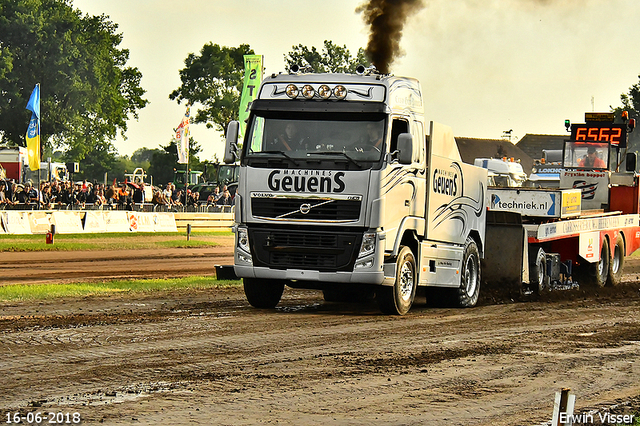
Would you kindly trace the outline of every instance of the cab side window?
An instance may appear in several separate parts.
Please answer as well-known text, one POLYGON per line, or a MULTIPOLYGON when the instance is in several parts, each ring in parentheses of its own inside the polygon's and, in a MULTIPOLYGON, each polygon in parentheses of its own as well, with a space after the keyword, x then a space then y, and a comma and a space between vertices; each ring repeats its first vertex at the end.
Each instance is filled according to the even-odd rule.
MULTIPOLYGON (((391 132, 390 145, 390 152, 392 153, 397 150, 398 146, 398 136, 402 133, 409 133, 409 124, 407 121, 399 119, 393 119, 391 132)), ((392 158, 396 158, 395 154, 392 158)))

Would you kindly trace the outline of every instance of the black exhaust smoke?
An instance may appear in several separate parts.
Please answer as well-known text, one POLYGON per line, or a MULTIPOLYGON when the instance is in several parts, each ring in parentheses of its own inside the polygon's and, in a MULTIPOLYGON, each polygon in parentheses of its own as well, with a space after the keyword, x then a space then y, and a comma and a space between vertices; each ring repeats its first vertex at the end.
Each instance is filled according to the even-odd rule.
POLYGON ((407 18, 424 7, 423 0, 370 0, 360 5, 356 10, 357 14, 362 12, 364 21, 370 26, 370 34, 366 52, 378 71, 384 74, 389 73, 391 63, 398 57, 402 55, 400 44, 403 28, 407 18))

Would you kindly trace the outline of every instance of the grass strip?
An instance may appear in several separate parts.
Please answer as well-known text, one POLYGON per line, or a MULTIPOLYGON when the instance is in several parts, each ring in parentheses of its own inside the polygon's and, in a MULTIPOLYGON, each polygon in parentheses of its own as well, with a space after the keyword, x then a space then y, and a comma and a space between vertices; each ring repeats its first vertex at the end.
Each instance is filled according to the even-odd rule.
POLYGON ((207 232, 199 231, 191 234, 191 238, 188 242, 185 235, 174 233, 138 233, 72 234, 59 234, 55 236, 54 244, 46 244, 45 235, 0 235, 0 251, 20 252, 25 251, 63 251, 86 250, 119 250, 153 248, 159 247, 168 248, 181 248, 210 247, 217 246, 216 237, 233 235, 229 231, 207 232))
POLYGON ((193 276, 184 278, 162 279, 118 280, 101 282, 85 283, 55 284, 11 285, 0 286, 0 301, 26 301, 51 299, 67 297, 79 297, 120 293, 144 293, 160 291, 191 289, 207 289, 240 286, 241 280, 218 280, 214 277, 193 276))

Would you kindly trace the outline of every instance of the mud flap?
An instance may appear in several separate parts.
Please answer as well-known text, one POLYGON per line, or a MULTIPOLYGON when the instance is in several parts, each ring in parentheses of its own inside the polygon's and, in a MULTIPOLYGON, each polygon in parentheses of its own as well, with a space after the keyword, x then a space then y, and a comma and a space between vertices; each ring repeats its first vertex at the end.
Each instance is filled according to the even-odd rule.
POLYGON ((396 264, 387 262, 388 263, 384 263, 383 267, 384 273, 384 280, 382 284, 382 285, 387 286, 392 286, 395 284, 396 276, 396 264))
POLYGON ((487 216, 487 221, 484 256, 482 261, 483 277, 482 277, 484 288, 493 291, 519 295, 524 283, 529 281, 528 243, 525 229, 522 224, 521 214, 512 212, 488 211, 487 216))

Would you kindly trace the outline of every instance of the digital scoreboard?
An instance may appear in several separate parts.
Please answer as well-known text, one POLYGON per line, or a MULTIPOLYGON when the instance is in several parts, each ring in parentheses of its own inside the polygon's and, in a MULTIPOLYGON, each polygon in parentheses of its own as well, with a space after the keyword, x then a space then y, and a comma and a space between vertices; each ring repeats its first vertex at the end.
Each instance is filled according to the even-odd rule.
POLYGON ((624 148, 627 146, 627 125, 593 121, 582 124, 571 124, 571 140, 578 142, 609 142, 613 147, 624 148))

